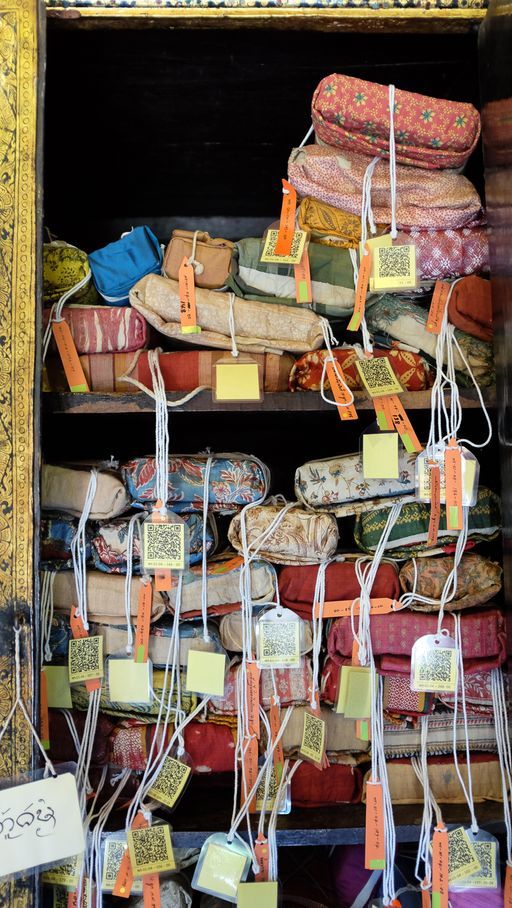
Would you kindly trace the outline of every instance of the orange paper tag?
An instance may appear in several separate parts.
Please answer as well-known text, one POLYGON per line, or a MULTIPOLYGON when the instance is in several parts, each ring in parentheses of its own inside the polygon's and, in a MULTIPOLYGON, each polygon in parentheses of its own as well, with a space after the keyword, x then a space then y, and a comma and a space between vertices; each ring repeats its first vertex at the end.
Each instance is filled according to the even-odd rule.
POLYGON ((283 195, 278 236, 275 248, 275 254, 287 256, 290 255, 295 227, 296 196, 296 192, 292 185, 286 180, 282 178, 282 187, 283 195))
POLYGON ((329 381, 332 393, 336 402, 339 415, 343 421, 357 419, 357 413, 353 403, 349 403, 350 399, 350 395, 347 391, 346 380, 342 370, 339 364, 334 365, 332 361, 327 360, 326 365, 326 371, 329 381))
MULTIPOLYGON (((326 619, 329 618, 348 617, 352 613, 356 616, 360 614, 360 603, 359 599, 354 604, 353 600, 326 601, 323 606, 322 613, 322 617, 326 619)), ((384 597, 380 598, 370 599, 370 614, 387 614, 392 612, 397 601, 384 597)), ((313 618, 320 618, 320 604, 315 602, 313 610, 313 618)))
MULTIPOLYGON (((112 894, 119 897, 126 898, 130 897, 133 881, 133 876, 129 851, 127 848, 122 857, 112 894)), ((141 812, 136 815, 131 827, 133 829, 145 828, 148 824, 141 812)))
POLYGON ((432 908, 448 908, 448 891, 449 863, 448 850, 449 846, 447 830, 443 823, 435 827, 432 845, 432 908))
POLYGON ((427 331, 439 335, 441 330, 444 315, 448 299, 451 284, 440 281, 436 281, 426 325, 427 331))
POLYGON ((138 606, 136 630, 135 640, 134 661, 140 663, 148 662, 148 651, 153 590, 152 589, 152 583, 143 581, 140 585, 138 599, 138 606))
POLYGON ((306 244, 299 264, 294 266, 294 270, 296 294, 296 301, 300 304, 307 304, 313 302, 310 268, 309 260, 308 245, 306 244))
MULTIPOLYGON (((76 614, 76 607, 73 606, 70 615, 70 625, 74 640, 75 639, 83 639, 88 637, 89 635, 85 629, 81 617, 76 614)), ((87 690, 90 693, 101 688, 101 680, 99 679, 87 680, 84 682, 87 690)))
POLYGON ((360 651, 360 646, 358 641, 355 638, 353 641, 352 647, 351 664, 354 666, 358 666, 361 664, 359 655, 360 651))
POLYGON ((453 437, 445 451, 444 459, 445 473, 445 482, 446 522, 447 530, 454 531, 462 530, 462 462, 460 449, 458 448, 456 440, 453 437))
POLYGON ((381 783, 369 781, 366 788, 366 819, 365 842, 365 868, 371 870, 378 870, 385 869, 385 847, 384 824, 383 792, 381 783))
POLYGON ((440 491, 441 487, 440 472, 440 468, 438 464, 434 463, 430 466, 430 473, 431 505, 427 544, 428 547, 436 546, 438 539, 439 528, 440 522, 440 491))
POLYGON ((201 329, 197 325, 195 289, 194 269, 185 255, 180 266, 178 275, 179 283, 181 333, 190 333, 199 333, 201 329))
MULTIPOLYGON (((256 780, 258 773, 258 742, 256 738, 252 737, 248 738, 244 738, 242 746, 242 759, 244 767, 244 775, 242 776, 241 795, 241 804, 244 803, 256 780)), ((256 813, 256 792, 249 805, 249 813, 256 813)))
POLYGON ((407 452, 412 454, 421 452, 423 448, 413 428, 409 418, 398 396, 396 395, 390 395, 383 398, 386 416, 386 420, 390 422, 392 427, 397 431, 407 452))
POLYGON ((260 718, 259 714, 260 698, 259 694, 260 670, 255 662, 248 662, 246 665, 246 686, 248 717, 248 721, 250 733, 255 735, 259 740, 260 736, 260 718))
POLYGON ((507 864, 506 867, 505 883, 504 892, 504 908, 512 908, 512 867, 507 864))
POLYGON ((348 331, 355 331, 359 330, 365 311, 365 306, 369 280, 372 267, 372 252, 366 245, 365 252, 361 258, 359 268, 357 284, 355 292, 355 300, 354 311, 347 327, 348 331))
POLYGON ((386 405, 388 398, 384 396, 379 398, 372 398, 372 402, 375 410, 378 426, 381 431, 390 431, 394 429, 394 425, 392 421, 391 416, 386 405))
POLYGON ((258 882, 264 882, 268 881, 269 875, 269 851, 268 842, 264 835, 258 835, 254 845, 255 855, 260 868, 259 872, 255 876, 255 880, 258 882))
POLYGON ((49 720, 47 685, 47 680, 45 672, 41 670, 40 677, 40 736, 42 744, 45 750, 50 749, 49 720))
POLYGON ((159 875, 157 874, 147 874, 142 878, 143 886, 143 902, 144 908, 161 908, 160 888, 159 875))
POLYGON ((62 320, 57 322, 52 322, 52 331, 58 350, 69 386, 72 392, 89 392, 89 388, 76 348, 70 329, 66 321, 62 320))
POLYGON ((422 902, 422 908, 431 908, 431 903, 430 890, 422 888, 421 892, 422 902))
MULTIPOLYGON (((281 727, 280 710, 279 706, 275 701, 273 697, 270 709, 270 717, 271 739, 273 743, 278 735, 281 727)), ((284 755, 282 741, 281 739, 274 750, 273 759, 278 784, 281 779, 284 762, 284 755)))

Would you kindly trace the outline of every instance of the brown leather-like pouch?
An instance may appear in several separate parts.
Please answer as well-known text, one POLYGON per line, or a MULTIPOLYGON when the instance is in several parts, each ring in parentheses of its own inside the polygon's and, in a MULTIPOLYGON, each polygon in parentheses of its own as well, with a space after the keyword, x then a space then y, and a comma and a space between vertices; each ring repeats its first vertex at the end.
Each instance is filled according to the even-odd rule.
POLYGON ((224 286, 231 270, 231 263, 234 244, 227 240, 220 238, 211 238, 207 232, 198 231, 174 230, 164 256, 164 269, 166 276, 178 281, 178 274, 183 258, 192 259, 195 275, 195 286, 206 289, 217 289, 224 286))

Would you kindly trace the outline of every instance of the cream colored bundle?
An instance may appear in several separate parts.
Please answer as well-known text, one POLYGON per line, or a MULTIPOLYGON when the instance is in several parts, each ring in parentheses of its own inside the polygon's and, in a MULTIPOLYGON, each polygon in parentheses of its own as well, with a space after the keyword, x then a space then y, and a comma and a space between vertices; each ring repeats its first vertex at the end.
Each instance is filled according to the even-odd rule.
MULTIPOLYGON (((89 622, 116 625, 126 625, 125 598, 125 577, 117 574, 109 574, 89 569, 86 574, 86 584, 89 622)), ((56 573, 53 588, 53 604, 55 610, 69 614, 73 605, 77 603, 74 571, 61 571, 56 573)), ((133 577, 131 585, 130 614, 134 620, 137 615, 139 590, 142 582, 141 578, 133 577)), ((155 621, 162 616, 165 610, 165 603, 160 593, 153 590, 151 621, 155 621)))

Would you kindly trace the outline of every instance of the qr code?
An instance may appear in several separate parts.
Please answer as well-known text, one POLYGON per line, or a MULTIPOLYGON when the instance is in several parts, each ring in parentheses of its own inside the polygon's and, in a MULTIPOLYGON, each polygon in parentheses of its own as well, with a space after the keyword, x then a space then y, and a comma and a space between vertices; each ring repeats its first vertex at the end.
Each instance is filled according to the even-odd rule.
POLYGON ((72 681, 78 681, 103 677, 103 638, 99 636, 88 637, 70 640, 69 645, 69 676, 72 681))
POLYGON ((393 246, 391 247, 377 247, 378 257, 378 269, 380 278, 410 278, 412 273, 411 270, 411 262, 409 250, 409 246, 393 246))
MULTIPOLYGON (((273 766, 270 776, 266 804, 266 810, 272 809, 278 792, 278 783, 274 768, 273 766)), ((262 810, 265 794, 265 775, 264 775, 258 787, 256 795, 256 810, 262 810)))
POLYGON ((395 375, 388 359, 384 357, 380 358, 371 358, 358 360, 356 364, 361 377, 372 395, 377 396, 385 394, 402 392, 402 388, 395 375))
POLYGON ((184 787, 190 775, 190 767, 186 764, 170 757, 166 757, 163 763, 162 767, 154 784, 148 793, 162 803, 170 807, 174 806, 184 787))
POLYGON ((466 830, 461 826, 449 833, 448 864, 448 868, 449 882, 454 882, 470 875, 479 869, 479 863, 474 849, 469 840, 466 830))
POLYGON ((141 874, 152 872, 157 872, 173 868, 172 848, 170 841, 168 826, 154 826, 130 831, 131 843, 131 858, 134 872, 141 874))
POLYGON ((323 755, 325 736, 325 724, 323 720, 309 713, 307 711, 304 715, 304 725, 302 741, 300 750, 301 754, 315 762, 321 762, 323 755))
POLYGON ((430 649, 426 652, 418 665, 417 674, 418 679, 422 682, 434 682, 439 685, 446 684, 449 686, 453 677, 453 669, 452 667, 454 654, 454 650, 442 648, 443 649, 430 649))
POLYGON ((144 526, 144 567, 151 569, 161 568, 179 570, 184 569, 184 525, 176 523, 154 523, 147 521, 144 526))
MULTIPOLYGON (((127 849, 127 845, 124 840, 112 839, 107 839, 105 846, 102 881, 102 889, 109 892, 113 891, 117 878, 123 857, 127 849)), ((132 894, 137 894, 142 893, 142 881, 133 879, 131 890, 132 894)))
MULTIPOLYGON (((497 884, 496 864, 497 856, 497 846, 496 842, 486 841, 475 841, 472 843, 475 850, 477 858, 480 863, 480 869, 470 876, 467 881, 471 888, 495 888, 497 884)), ((461 884, 466 881, 461 881, 461 884)))
POLYGON ((300 658, 299 633, 299 621, 277 621, 261 621, 260 626, 260 662, 271 665, 283 662, 299 664, 300 658))

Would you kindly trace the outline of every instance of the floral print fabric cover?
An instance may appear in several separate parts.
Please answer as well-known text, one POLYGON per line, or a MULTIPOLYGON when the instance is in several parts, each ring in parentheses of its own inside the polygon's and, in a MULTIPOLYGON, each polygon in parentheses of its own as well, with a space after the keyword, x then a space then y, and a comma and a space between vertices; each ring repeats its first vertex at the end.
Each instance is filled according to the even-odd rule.
MULTIPOLYGON (((212 455, 208 494, 208 509, 231 514, 244 506, 265 498, 269 482, 269 470, 253 456, 242 454, 212 455)), ((169 460, 168 505, 178 513, 204 509, 204 486, 205 470, 209 455, 172 455, 169 460)), ((122 472, 127 489, 136 503, 155 502, 156 463, 154 456, 135 458, 123 465, 122 472)))
MULTIPOLYGON (((454 171, 438 171, 434 173, 398 164, 396 169, 397 193, 396 219, 398 227, 441 228, 458 228, 478 223, 482 207, 478 192, 465 176, 454 171)), ((353 148, 340 150, 331 146, 308 145, 292 151, 288 164, 289 180, 301 196, 311 196, 342 210, 360 216, 363 185, 369 160, 353 148)), ((374 169, 372 180, 372 207, 375 223, 391 223, 391 200, 389 184, 389 165, 381 160, 374 169)))
POLYGON ((332 512, 339 516, 347 516, 362 511, 360 504, 364 504, 364 510, 374 507, 377 499, 393 496, 413 495, 415 488, 415 454, 409 455, 400 444, 399 449, 399 479, 365 479, 363 475, 363 461, 361 452, 334 457, 324 460, 310 461, 297 469, 295 475, 295 491, 297 498, 307 507, 315 510, 332 512), (356 502, 357 508, 350 508, 349 502, 356 502))
MULTIPOLYGON (((97 569, 110 573, 126 573, 127 557, 127 539, 129 520, 123 518, 99 526, 91 541, 92 553, 94 564, 97 569)), ((183 515, 189 532, 190 564, 195 564, 201 561, 203 542, 203 523, 202 516, 197 513, 183 515)), ((135 573, 140 573, 140 537, 136 528, 133 538, 133 569, 135 573)), ((207 556, 213 552, 214 544, 214 535, 209 521, 206 532, 206 552, 207 556)))
MULTIPOLYGON (((395 88, 394 125, 397 162, 429 169, 462 167, 475 147, 480 135, 480 115, 471 104, 435 98, 395 88)), ((345 148, 355 148, 366 155, 389 157, 390 114, 389 109, 389 86, 338 74, 332 74, 321 80, 313 96, 312 105, 312 118, 316 134, 323 142, 345 148)))
MULTIPOLYGON (((395 349, 386 350, 373 347, 374 357, 384 357, 389 359, 394 372, 404 389, 408 391, 427 390, 433 384, 434 374, 427 362, 419 355, 412 352, 395 349)), ((326 349, 307 353, 297 359, 292 367, 289 378, 289 391, 303 390, 320 391, 323 365, 329 354, 326 349)), ((364 391, 356 365, 359 358, 356 349, 346 346, 332 350, 335 360, 341 365, 348 387, 353 391, 364 391)), ((330 391, 330 383, 326 374, 324 381, 324 391, 330 391)))
MULTIPOLYGON (((457 587, 454 599, 446 603, 444 607, 446 611, 456 611, 485 604, 500 592, 502 585, 502 569, 500 565, 478 554, 473 553, 463 555, 457 570, 457 587)), ((408 593, 414 590, 419 595, 439 600, 446 581, 453 568, 454 560, 452 556, 426 558, 408 561, 400 570, 400 581, 403 592, 408 593)), ((413 610, 424 611, 439 611, 439 605, 431 605, 415 601, 409 605, 413 610)))
MULTIPOLYGON (((43 302, 44 306, 50 306, 57 302, 63 294, 70 290, 90 273, 90 269, 87 254, 78 248, 61 241, 55 241, 43 245, 43 302)), ((99 297, 92 281, 89 282, 72 296, 73 301, 89 306, 99 302, 99 297)))
MULTIPOLYGON (((339 537, 336 519, 331 514, 317 514, 304 510, 298 506, 288 511, 277 527, 266 539, 261 549, 257 549, 259 556, 271 562, 279 564, 315 564, 328 560, 333 557, 336 551, 339 537)), ((265 505, 248 509, 242 516, 236 515, 231 522, 228 533, 229 542, 237 552, 242 552, 241 529, 241 519, 245 519, 248 548, 249 552, 255 549, 261 537, 282 510, 282 506, 270 503, 265 505)))
POLYGON ((449 228, 444 230, 412 228, 407 231, 399 231, 397 239, 398 244, 414 243, 416 249, 416 261, 419 280, 438 280, 489 271, 489 246, 486 226, 478 224, 457 229, 449 228))

